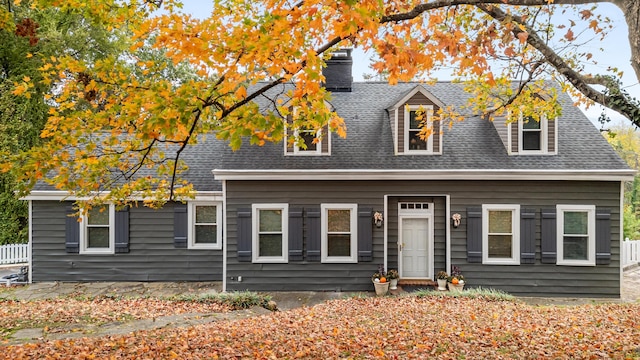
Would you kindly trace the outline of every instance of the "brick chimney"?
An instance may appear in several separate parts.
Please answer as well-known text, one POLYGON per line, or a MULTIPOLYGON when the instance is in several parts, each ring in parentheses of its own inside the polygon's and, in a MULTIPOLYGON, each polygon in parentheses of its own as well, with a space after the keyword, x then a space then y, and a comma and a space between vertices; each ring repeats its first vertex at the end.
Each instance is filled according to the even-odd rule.
POLYGON ((352 69, 353 61, 351 55, 352 49, 341 49, 332 53, 331 58, 326 62, 327 66, 323 70, 323 74, 325 78, 325 83, 324 85, 327 90, 334 92, 352 92, 352 82, 353 84, 352 69))

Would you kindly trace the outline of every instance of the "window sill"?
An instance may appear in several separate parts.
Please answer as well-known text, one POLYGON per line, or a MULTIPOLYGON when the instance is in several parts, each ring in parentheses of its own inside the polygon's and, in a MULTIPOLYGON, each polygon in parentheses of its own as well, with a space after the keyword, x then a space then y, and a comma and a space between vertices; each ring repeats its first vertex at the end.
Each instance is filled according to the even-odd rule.
POLYGON ((288 259, 278 258, 260 258, 256 259, 253 259, 252 263, 288 263, 288 259))
POLYGON ((328 258, 324 258, 320 261, 323 263, 358 263, 357 259, 353 258, 337 257, 326 257, 328 258))
POLYGON ((520 265, 520 261, 519 260, 505 259, 503 260, 483 260, 483 265, 505 265, 516 266, 520 265))
POLYGON ((564 260, 566 261, 557 261, 556 265, 563 266, 590 266, 595 267, 596 265, 595 261, 568 261, 564 260))
POLYGON ((189 245, 188 250, 222 250, 222 246, 217 244, 213 244, 215 245, 189 245))
POLYGON ((81 255, 111 255, 115 254, 115 253, 114 249, 108 249, 104 250, 80 250, 79 253, 81 255))

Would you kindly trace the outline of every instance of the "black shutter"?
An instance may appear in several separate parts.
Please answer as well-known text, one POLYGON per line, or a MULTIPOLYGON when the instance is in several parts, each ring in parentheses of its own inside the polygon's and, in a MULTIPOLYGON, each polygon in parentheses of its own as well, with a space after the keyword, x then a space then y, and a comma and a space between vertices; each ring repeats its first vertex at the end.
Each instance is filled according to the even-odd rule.
POLYGON ((611 259, 611 211, 607 208, 596 208, 596 265, 602 265, 609 264, 611 259))
POLYGON ((358 208, 358 261, 373 261, 373 256, 372 252, 373 246, 373 232, 372 230, 373 224, 372 220, 373 208, 358 208))
POLYGON ((78 217, 75 215, 76 211, 72 206, 66 206, 65 237, 65 247, 67 253, 79 253, 80 225, 78 221, 78 217))
POLYGON ((289 261, 303 261, 303 210, 300 208, 289 208, 288 231, 288 257, 289 261))
POLYGON ((536 228, 535 209, 521 209, 520 218, 520 252, 521 264, 535 264, 535 242, 536 228))
POLYGON ((122 209, 116 211, 115 216, 115 253, 129 253, 129 207, 125 207, 122 209))
POLYGON ((174 205, 174 248, 187 248, 188 225, 187 206, 188 205, 179 203, 174 205))
POLYGON ((240 262, 252 262, 252 230, 251 215, 252 217, 251 209, 247 208, 245 209, 238 209, 237 216, 237 260, 240 262))
POLYGON ((306 218, 308 231, 306 251, 306 261, 321 261, 321 211, 318 207, 314 209, 306 209, 306 218))
POLYGON ((541 209, 541 263, 554 264, 557 262, 557 220, 556 209, 541 209))
POLYGON ((482 263, 482 208, 467 208, 467 262, 472 263, 482 263))

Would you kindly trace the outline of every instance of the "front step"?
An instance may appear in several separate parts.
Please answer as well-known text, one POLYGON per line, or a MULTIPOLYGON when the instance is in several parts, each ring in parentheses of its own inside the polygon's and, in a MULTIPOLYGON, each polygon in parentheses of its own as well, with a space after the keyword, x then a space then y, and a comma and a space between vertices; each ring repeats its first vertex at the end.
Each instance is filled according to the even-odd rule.
POLYGON ((398 288, 395 290, 389 290, 392 295, 398 295, 402 293, 414 291, 418 289, 430 289, 437 290, 437 282, 429 279, 400 279, 398 282, 398 288))
POLYGON ((434 281, 430 279, 399 279, 398 284, 398 285, 403 286, 414 286, 433 287, 437 287, 437 282, 434 281))

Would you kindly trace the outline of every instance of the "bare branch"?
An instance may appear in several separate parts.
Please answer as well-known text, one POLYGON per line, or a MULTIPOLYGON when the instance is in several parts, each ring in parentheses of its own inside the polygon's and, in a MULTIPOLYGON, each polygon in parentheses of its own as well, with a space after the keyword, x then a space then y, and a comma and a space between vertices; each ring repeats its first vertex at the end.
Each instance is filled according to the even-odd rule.
MULTIPOLYGON (((527 32, 527 43, 535 48, 544 56, 545 60, 569 81, 574 87, 591 100, 618 112, 626 117, 633 122, 636 126, 640 126, 640 111, 639 104, 627 94, 613 78, 601 76, 594 78, 587 78, 576 71, 568 64, 552 49, 546 44, 530 26, 519 17, 512 14, 509 16, 510 20, 526 29, 523 31, 518 27, 514 28, 513 32, 516 37, 522 32, 527 32), (600 92, 588 85, 598 80, 598 84, 606 87, 606 92, 600 92)), ((496 6, 490 5, 478 4, 477 7, 498 21, 503 22, 507 19, 507 15, 503 10, 496 6)))

